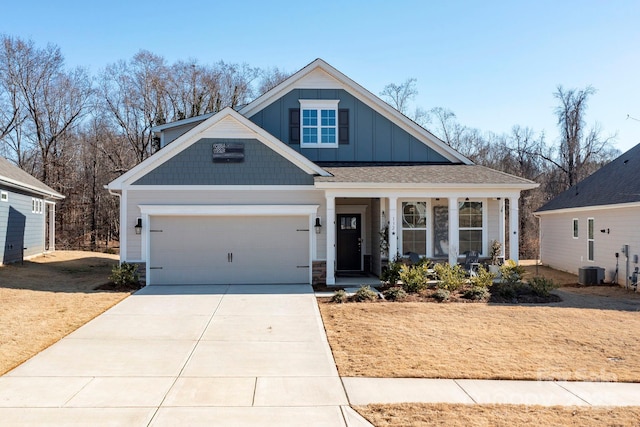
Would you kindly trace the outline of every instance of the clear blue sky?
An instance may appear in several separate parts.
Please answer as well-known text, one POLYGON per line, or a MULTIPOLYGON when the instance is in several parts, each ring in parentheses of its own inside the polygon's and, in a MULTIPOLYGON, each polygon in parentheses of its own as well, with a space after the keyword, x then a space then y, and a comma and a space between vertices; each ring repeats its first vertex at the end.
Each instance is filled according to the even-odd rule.
POLYGON ((593 86, 598 90, 589 103, 587 123, 600 123, 603 135, 618 133, 616 148, 625 151, 640 142, 640 121, 626 118, 628 114, 640 120, 640 0, 444 1, 349 1, 259 1, 249 0, 176 2, 139 0, 95 2, 23 0, 4 2, 0 24, 0 33, 33 39, 37 44, 55 43, 62 49, 69 66, 86 66, 95 74, 108 63, 130 58, 142 48, 163 56, 170 62, 181 59, 195 58, 200 62, 245 62, 252 66, 277 67, 293 73, 319 56, 377 95, 390 82, 400 83, 409 77, 417 77, 419 94, 414 103, 426 109, 438 106, 454 110, 460 123, 486 131, 507 132, 514 125, 528 126, 547 135, 548 143, 557 139, 553 92, 560 83, 566 88, 593 86))

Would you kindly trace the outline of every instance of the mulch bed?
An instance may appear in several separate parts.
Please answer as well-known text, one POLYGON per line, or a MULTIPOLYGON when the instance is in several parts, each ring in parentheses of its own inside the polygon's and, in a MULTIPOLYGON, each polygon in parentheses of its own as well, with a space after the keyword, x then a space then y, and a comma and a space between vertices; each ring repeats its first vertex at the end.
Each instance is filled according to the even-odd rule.
POLYGON ((96 290, 106 291, 121 292, 131 292, 136 291, 142 288, 144 286, 140 283, 129 284, 123 285, 117 285, 113 282, 109 282, 102 285, 100 285, 94 288, 96 290))

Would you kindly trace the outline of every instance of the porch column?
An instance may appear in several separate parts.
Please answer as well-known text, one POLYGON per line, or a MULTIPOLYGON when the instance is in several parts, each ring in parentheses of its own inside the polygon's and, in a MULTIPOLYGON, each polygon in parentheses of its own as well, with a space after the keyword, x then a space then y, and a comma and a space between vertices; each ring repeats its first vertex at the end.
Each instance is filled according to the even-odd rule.
POLYGON ((459 218, 458 197, 448 198, 449 208, 448 216, 449 226, 448 232, 449 242, 449 248, 448 253, 450 265, 456 265, 458 261, 459 241, 459 218))
POLYGON ((519 197, 509 197, 509 245, 510 243, 509 258, 518 263, 519 261, 519 197))
POLYGON ((389 262, 391 262, 395 259, 398 254, 397 222, 397 197, 389 197, 389 232, 388 234, 389 240, 388 244, 389 248, 389 262))
POLYGON ((335 285, 335 269, 336 247, 336 224, 335 197, 331 196, 326 196, 326 276, 326 285, 335 285))
POLYGON ((500 242, 502 246, 500 256, 504 258, 505 256, 505 243, 506 237, 505 232, 506 234, 505 223, 505 199, 500 197, 499 202, 499 213, 498 217, 499 221, 499 237, 498 241, 500 242))

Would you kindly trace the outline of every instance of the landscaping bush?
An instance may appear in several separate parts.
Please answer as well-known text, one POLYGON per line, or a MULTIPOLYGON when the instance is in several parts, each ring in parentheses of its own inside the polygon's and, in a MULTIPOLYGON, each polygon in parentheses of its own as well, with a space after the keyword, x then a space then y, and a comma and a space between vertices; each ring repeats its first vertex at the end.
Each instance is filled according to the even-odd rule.
POLYGON ((557 287, 553 281, 553 280, 542 277, 537 276, 532 278, 529 282, 530 287, 532 292, 536 295, 542 297, 547 297, 550 295, 550 291, 557 287))
POLYGON ((348 301, 348 297, 345 291, 341 289, 336 291, 335 292, 331 299, 331 302, 340 304, 344 303, 348 301))
POLYGON ((474 287, 480 287, 485 289, 492 285, 495 275, 487 270, 483 266, 479 266, 477 272, 475 276, 471 277, 471 282, 474 287))
POLYGON ((400 271, 404 264, 397 260, 389 262, 388 267, 382 271, 380 278, 382 282, 387 283, 391 286, 395 286, 400 279, 400 271))
POLYGON ((490 293, 487 287, 479 286, 474 286, 470 289, 467 289, 462 296, 463 298, 473 300, 480 300, 489 299, 490 293))
POLYGON ((358 302, 374 301, 378 299, 378 294, 367 285, 362 285, 354 295, 354 300, 358 302))
POLYGON ((448 301, 450 297, 450 291, 449 291, 445 289, 438 289, 437 291, 433 293, 432 297, 438 301, 441 302, 448 301))
POLYGON ((405 291, 402 287, 393 287, 383 292, 383 295, 386 300, 393 301, 398 301, 406 298, 408 294, 405 291))
POLYGON ((515 261, 511 260, 507 260, 500 268, 502 280, 504 282, 511 283, 515 283, 519 282, 525 272, 524 267, 517 265, 515 261))
POLYGON ((491 286, 491 294, 501 299, 511 302, 516 300, 520 291, 522 284, 519 282, 501 282, 501 283, 491 286))
POLYGON ((110 276, 110 280, 117 286, 130 286, 139 284, 138 264, 131 264, 126 262, 122 262, 122 263, 118 265, 113 267, 112 272, 110 276))
POLYGON ((450 291, 454 291, 460 288, 466 281, 466 276, 465 272, 460 265, 451 266, 449 263, 441 263, 434 266, 435 272, 439 281, 438 287, 450 291))
POLYGON ((406 265, 403 265, 400 271, 400 278, 404 291, 408 293, 418 293, 427 288, 427 270, 428 264, 422 264, 410 266, 406 265))

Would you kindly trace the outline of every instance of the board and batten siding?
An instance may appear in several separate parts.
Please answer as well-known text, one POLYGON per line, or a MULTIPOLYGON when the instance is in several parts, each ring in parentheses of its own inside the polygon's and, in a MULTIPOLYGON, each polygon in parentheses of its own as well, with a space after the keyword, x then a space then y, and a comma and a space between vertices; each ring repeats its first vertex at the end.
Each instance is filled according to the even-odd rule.
POLYGON ((250 117, 249 119, 283 142, 299 152, 312 161, 325 162, 419 162, 450 163, 447 159, 356 98, 343 89, 294 89, 282 97, 250 117), (300 144, 291 144, 289 137, 289 110, 300 108, 300 99, 317 100, 339 100, 338 109, 349 109, 349 144, 340 144, 338 148, 301 148, 300 144))
POLYGON ((0 264, 5 264, 22 260, 22 248, 26 248, 24 252, 24 258, 40 254, 45 250, 44 234, 45 226, 45 211, 46 207, 44 201, 41 197, 15 191, 7 187, 0 186, 0 190, 8 192, 8 201, 0 201, 0 249, 0 264), (34 198, 40 200, 42 204, 42 213, 32 213, 32 202, 34 198))
POLYGON ((640 228, 638 224, 640 217, 640 207, 627 207, 623 208, 582 210, 574 212, 567 212, 540 215, 541 236, 541 262, 553 268, 577 274, 580 267, 589 266, 601 267, 605 269, 605 281, 612 281, 615 272, 616 264, 615 253, 619 253, 619 265, 618 284, 625 284, 625 258, 621 251, 622 245, 629 244, 630 270, 629 275, 635 266, 633 262, 633 255, 640 255, 640 228), (588 218, 594 218, 594 261, 588 261, 588 218), (573 218, 578 219, 579 232, 577 240, 573 238, 573 218))
MULTIPOLYGON (((134 229, 137 218, 141 217, 139 205, 277 205, 319 205, 318 214, 325 225, 324 211, 326 213, 324 192, 310 188, 302 190, 276 190, 256 189, 246 190, 242 189, 234 190, 171 190, 161 189, 155 190, 147 188, 139 191, 132 187, 127 192, 127 209, 126 218, 127 236, 126 261, 142 261, 141 240, 141 235, 136 235, 134 229)), ((317 245, 315 259, 326 259, 326 227, 323 226, 321 235, 315 234, 317 245)))

